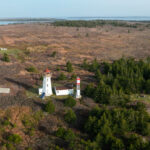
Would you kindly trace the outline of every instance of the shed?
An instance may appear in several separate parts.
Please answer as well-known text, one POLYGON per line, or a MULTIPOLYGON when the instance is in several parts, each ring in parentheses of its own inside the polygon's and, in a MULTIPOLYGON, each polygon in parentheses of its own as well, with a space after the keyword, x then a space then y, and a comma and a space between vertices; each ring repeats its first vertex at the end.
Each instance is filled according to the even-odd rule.
POLYGON ((10 88, 0 88, 0 94, 9 94, 10 92, 10 88))
POLYGON ((6 48, 0 48, 1 51, 6 51, 8 49, 6 48))

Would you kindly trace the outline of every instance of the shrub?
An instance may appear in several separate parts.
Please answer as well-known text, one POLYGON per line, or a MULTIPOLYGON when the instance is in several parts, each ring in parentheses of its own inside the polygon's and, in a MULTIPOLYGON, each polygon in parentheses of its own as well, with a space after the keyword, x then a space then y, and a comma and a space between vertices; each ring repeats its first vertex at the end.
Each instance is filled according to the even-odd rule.
POLYGON ((88 62, 87 64, 87 59, 84 59, 84 60, 81 66, 83 69, 88 70, 89 66, 88 62))
POLYGON ((71 79, 71 80, 75 80, 77 77, 77 75, 76 74, 72 74, 71 79))
POLYGON ((41 110, 36 112, 35 112, 33 116, 34 120, 38 122, 38 120, 39 122, 41 118, 42 120, 43 115, 43 111, 41 110))
POLYGON ((31 149, 33 148, 29 147, 24 150, 33 150, 31 149))
POLYGON ((64 138, 66 142, 68 142, 70 148, 72 149, 74 146, 75 141, 74 143, 75 138, 75 134, 71 131, 73 130, 68 129, 68 131, 67 129, 64 135, 64 138))
POLYGON ((89 37, 89 35, 90 34, 86 33, 86 37, 89 37))
POLYGON ((65 73, 62 73, 58 76, 58 80, 65 80, 66 78, 67 77, 63 74, 65 73))
MULTIPOLYGON (((8 143, 6 144, 7 150, 16 150, 16 148, 12 145, 14 144, 8 143)), ((5 150, 5 149, 4 148, 4 150, 5 150)))
POLYGON ((7 53, 4 53, 2 60, 2 61, 9 62, 10 62, 10 59, 7 53))
POLYGON ((60 67, 57 67, 56 70, 59 71, 60 71, 60 67))
POLYGON ((69 109, 65 115, 65 118, 64 118, 67 123, 74 123, 75 122, 77 118, 75 112, 74 111, 70 109, 70 111, 69 109))
POLYGON ((64 137, 65 141, 69 142, 74 140, 75 138, 75 136, 71 129, 69 129, 65 131, 64 137))
POLYGON ((71 129, 68 129, 68 130, 61 127, 56 131, 56 136, 62 138, 67 141, 69 142, 70 141, 75 139, 75 136, 71 129))
POLYGON ((65 106, 72 107, 76 105, 76 100, 71 96, 69 96, 65 101, 65 106))
POLYGON ((41 75, 39 79, 39 80, 43 81, 43 76, 41 75))
POLYGON ((45 111, 49 113, 50 114, 54 112, 55 112, 55 105, 51 102, 53 101, 48 101, 48 102, 45 106, 45 111))
POLYGON ((30 50, 26 50, 25 49, 24 54, 28 56, 29 54, 30 56, 30 50))
POLYGON ((63 150, 65 149, 61 148, 57 145, 55 148, 55 150, 63 150))
POLYGON ((51 57, 55 57, 57 53, 56 52, 55 50, 51 55, 51 57))
POLYGON ((1 123, 5 126, 6 126, 10 125, 10 121, 9 120, 5 120, 1 123))
POLYGON ((35 72, 35 73, 39 71, 33 66, 31 66, 25 69, 29 72, 35 72))
POLYGON ((73 70, 73 69, 72 65, 70 61, 69 60, 66 64, 67 70, 68 72, 72 72, 73 70))
POLYGON ((26 130, 26 134, 30 135, 28 136, 33 136, 35 132, 35 128, 31 127, 33 128, 27 128, 26 130))
POLYGON ((7 137, 7 139, 8 141, 14 143, 14 144, 18 144, 21 143, 22 139, 18 134, 13 134, 7 137))
POLYGON ((60 127, 56 132, 56 136, 61 138, 65 140, 67 142, 68 142, 70 148, 73 148, 74 144, 74 141, 76 137, 74 133, 73 134, 72 130, 68 129, 68 130, 65 129, 60 127))
POLYGON ((22 124, 26 127, 33 127, 34 125, 32 121, 31 120, 28 115, 24 115, 24 116, 22 120, 22 124))
POLYGON ((56 136, 62 138, 63 137, 65 133, 65 129, 61 127, 56 131, 56 136))

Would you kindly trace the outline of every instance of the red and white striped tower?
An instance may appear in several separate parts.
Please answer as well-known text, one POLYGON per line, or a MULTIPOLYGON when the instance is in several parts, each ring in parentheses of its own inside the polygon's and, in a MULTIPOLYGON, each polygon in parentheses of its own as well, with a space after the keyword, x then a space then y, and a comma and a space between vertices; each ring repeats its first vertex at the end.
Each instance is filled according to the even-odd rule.
POLYGON ((76 96, 77 100, 79 98, 81 98, 80 85, 80 79, 81 78, 77 77, 76 82, 76 96))

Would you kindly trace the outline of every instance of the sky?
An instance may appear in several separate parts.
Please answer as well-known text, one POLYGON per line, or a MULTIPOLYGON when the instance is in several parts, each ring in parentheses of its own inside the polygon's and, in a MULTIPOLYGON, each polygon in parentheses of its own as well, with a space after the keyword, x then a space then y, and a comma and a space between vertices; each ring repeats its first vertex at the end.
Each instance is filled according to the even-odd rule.
POLYGON ((30 17, 34 17, 38 18, 39 17, 58 17, 56 18, 65 17, 85 17, 90 16, 88 17, 101 16, 150 16, 150 0, 1 0, 0 5, 0 18, 13 18, 30 17))

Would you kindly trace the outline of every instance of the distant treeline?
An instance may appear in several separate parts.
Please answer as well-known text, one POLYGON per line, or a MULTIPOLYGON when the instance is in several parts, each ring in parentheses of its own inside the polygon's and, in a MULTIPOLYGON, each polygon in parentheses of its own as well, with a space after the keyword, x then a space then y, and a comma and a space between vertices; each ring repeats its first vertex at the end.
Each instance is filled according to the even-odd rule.
POLYGON ((99 26, 109 25, 123 27, 134 28, 138 28, 136 27, 140 24, 136 23, 131 23, 133 24, 123 21, 113 21, 99 20, 87 21, 79 20, 77 21, 57 21, 53 23, 51 23, 55 26, 61 26, 76 27, 90 27, 88 28, 99 26))

